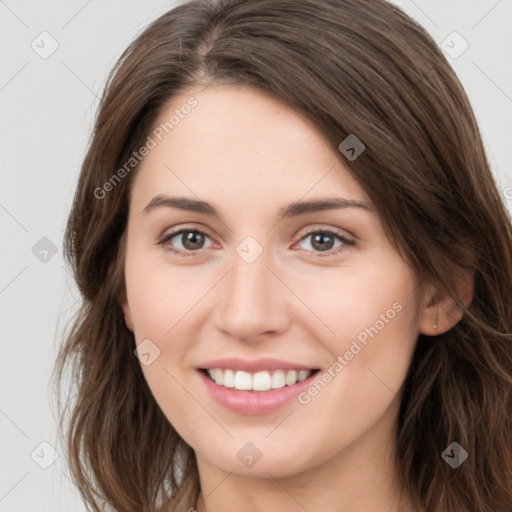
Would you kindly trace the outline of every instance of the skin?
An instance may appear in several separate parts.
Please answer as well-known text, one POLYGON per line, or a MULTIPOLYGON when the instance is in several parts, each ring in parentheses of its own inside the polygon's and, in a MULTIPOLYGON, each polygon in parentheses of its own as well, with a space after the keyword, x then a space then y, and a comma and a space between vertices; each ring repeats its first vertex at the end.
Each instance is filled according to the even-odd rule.
POLYGON ((285 105, 249 87, 217 86, 197 87, 172 100, 154 125, 164 122, 193 95, 199 104, 146 156, 134 180, 129 208, 125 262, 127 300, 122 304, 127 326, 134 332, 136 345, 149 338, 161 352, 151 365, 141 366, 151 391, 168 420, 196 453, 202 492, 196 509, 211 512, 230 510, 259 511, 412 511, 397 481, 393 434, 399 407, 400 388, 406 376, 418 334, 436 335, 450 329, 462 316, 450 299, 431 287, 420 297, 413 271, 392 246, 375 211, 352 208, 315 212, 279 221, 279 208, 301 200, 338 197, 372 203, 350 174, 340 153, 333 151, 312 123, 285 105), (397 302, 402 308, 306 406, 295 400, 273 413, 251 417, 229 411, 212 400, 196 370, 204 361, 225 357, 255 358, 272 357, 326 370, 347 351, 358 334, 378 320, 397 302), (163 207, 144 214, 144 208, 159 193, 209 201, 219 212, 220 217, 163 207), (355 242, 341 247, 337 238, 332 249, 322 252, 304 232, 329 229, 355 242), (203 247, 194 250, 180 234, 164 245, 156 243, 175 227, 206 230, 203 247), (250 235, 263 247, 262 255, 249 264, 235 250, 250 235), (248 441, 256 445, 263 456, 255 465, 247 469, 236 454, 248 441), (190 255, 183 258, 169 251, 169 246, 190 255))

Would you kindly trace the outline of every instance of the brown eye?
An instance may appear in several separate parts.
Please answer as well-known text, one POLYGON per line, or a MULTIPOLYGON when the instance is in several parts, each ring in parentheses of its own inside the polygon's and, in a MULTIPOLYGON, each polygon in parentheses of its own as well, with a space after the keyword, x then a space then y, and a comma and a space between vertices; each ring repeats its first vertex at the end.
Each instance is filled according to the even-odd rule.
POLYGON ((335 254, 342 250, 344 246, 353 246, 354 242, 339 234, 328 230, 317 230, 315 231, 310 231, 304 235, 299 243, 309 239, 308 247, 302 247, 303 249, 319 253, 330 253, 325 256, 335 254))
POLYGON ((196 231, 182 231, 181 234, 181 238, 182 244, 186 249, 190 250, 194 250, 202 248, 204 241, 205 235, 196 231))
POLYGON ((206 239, 210 238, 206 233, 196 228, 192 229, 181 229, 168 234, 158 243, 163 245, 173 252, 182 254, 185 253, 198 251, 206 247, 205 246, 206 239))
POLYGON ((331 235, 327 235, 323 233, 317 233, 312 235, 311 244, 314 248, 320 251, 324 251, 332 249, 335 242, 335 238, 331 235))

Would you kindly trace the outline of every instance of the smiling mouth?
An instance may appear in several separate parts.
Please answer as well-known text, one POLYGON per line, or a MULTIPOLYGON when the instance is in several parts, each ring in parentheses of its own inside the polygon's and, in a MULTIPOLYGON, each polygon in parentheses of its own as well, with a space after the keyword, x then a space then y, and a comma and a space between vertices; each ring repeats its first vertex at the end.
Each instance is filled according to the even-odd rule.
POLYGON ((279 369, 271 371, 263 371, 252 373, 246 371, 216 368, 209 369, 200 369, 207 377, 218 385, 227 388, 242 391, 253 391, 260 392, 292 386, 309 378, 318 372, 320 369, 304 370, 283 370, 279 369))

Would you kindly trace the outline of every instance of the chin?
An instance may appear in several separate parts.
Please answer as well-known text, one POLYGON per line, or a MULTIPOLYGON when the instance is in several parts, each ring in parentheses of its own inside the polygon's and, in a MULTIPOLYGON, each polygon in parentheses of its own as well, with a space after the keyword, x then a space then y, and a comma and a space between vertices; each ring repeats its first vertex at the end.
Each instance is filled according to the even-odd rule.
POLYGON ((244 443, 236 442, 236 447, 222 447, 221 451, 207 454, 201 458, 208 459, 210 463, 223 472, 245 477, 259 478, 266 479, 271 477, 278 478, 292 477, 313 468, 315 464, 313 460, 304 457, 298 458, 298 454, 305 451, 297 446, 291 446, 286 450, 277 450, 270 446, 271 443, 245 441, 244 443))

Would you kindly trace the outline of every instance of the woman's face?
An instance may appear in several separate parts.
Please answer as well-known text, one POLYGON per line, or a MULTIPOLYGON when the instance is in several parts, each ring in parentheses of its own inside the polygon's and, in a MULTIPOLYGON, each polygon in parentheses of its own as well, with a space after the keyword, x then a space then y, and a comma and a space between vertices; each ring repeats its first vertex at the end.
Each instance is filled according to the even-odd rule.
POLYGON ((343 165, 345 156, 332 150, 310 122, 284 105, 253 89, 215 86, 204 89, 195 88, 174 99, 155 124, 148 152, 133 183, 128 222, 125 268, 127 302, 123 305, 127 325, 133 330, 145 378, 164 415, 196 453, 201 465, 236 474, 267 477, 293 475, 325 464, 364 443, 367 455, 389 441, 399 405, 398 393, 406 375, 421 325, 423 302, 418 295, 414 275, 389 242, 368 197, 343 165), (210 369, 215 383, 205 370, 210 369))

